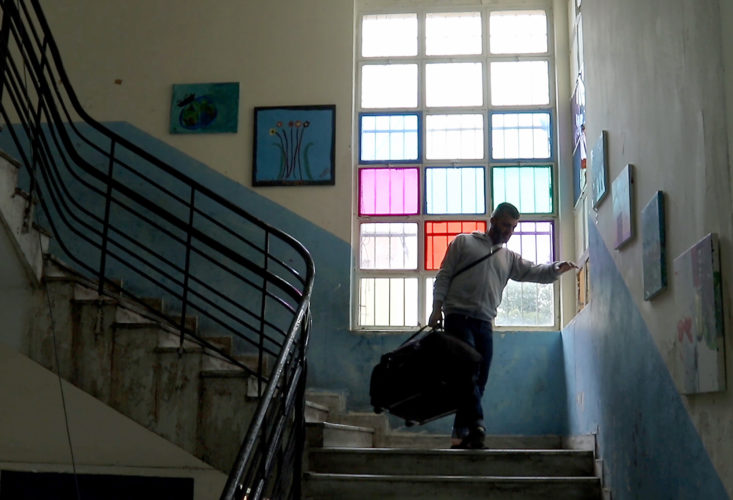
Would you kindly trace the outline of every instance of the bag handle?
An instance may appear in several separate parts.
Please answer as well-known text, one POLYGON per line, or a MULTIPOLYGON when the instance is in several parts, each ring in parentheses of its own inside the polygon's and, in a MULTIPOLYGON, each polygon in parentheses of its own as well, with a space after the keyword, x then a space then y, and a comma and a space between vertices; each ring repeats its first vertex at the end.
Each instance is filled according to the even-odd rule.
POLYGON ((438 329, 439 328, 431 327, 429 325, 425 325, 412 335, 399 346, 402 346, 408 343, 421 334, 427 329, 430 327, 431 331, 438 329))

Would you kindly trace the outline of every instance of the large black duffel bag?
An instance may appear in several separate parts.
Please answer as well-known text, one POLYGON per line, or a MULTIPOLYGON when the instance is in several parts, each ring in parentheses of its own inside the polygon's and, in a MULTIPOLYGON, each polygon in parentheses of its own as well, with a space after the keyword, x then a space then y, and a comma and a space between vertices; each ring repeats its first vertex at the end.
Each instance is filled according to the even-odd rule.
POLYGON ((463 401, 470 397, 472 389, 471 381, 477 374, 482 357, 472 346, 437 329, 423 327, 394 351, 384 354, 371 373, 370 392, 371 404, 377 414, 386 411, 405 420, 407 425, 422 424, 455 412, 463 401))

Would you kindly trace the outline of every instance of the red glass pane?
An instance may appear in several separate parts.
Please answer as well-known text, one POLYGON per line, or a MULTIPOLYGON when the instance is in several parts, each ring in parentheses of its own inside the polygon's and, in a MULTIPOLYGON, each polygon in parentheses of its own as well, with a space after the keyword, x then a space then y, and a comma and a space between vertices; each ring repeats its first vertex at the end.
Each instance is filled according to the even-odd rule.
POLYGON ((486 232, 486 221, 429 221, 425 223, 425 270, 437 270, 439 269, 449 245, 458 234, 463 233, 469 233, 475 231, 486 232))
POLYGON ((418 168, 361 168, 359 172, 359 215, 414 215, 419 213, 419 185, 418 168))

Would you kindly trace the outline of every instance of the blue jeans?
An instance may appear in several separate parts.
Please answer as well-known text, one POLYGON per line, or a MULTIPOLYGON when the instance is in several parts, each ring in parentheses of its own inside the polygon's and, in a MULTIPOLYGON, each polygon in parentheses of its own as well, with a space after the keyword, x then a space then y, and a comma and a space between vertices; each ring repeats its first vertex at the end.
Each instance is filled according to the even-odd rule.
POLYGON ((477 375, 472 382, 473 386, 469 397, 456 413, 453 428, 453 437, 461 439, 467 435, 470 430, 480 426, 484 428, 482 398, 487 381, 493 352, 492 324, 490 322, 457 314, 449 314, 445 316, 444 326, 445 332, 464 341, 475 348, 483 358, 477 375))

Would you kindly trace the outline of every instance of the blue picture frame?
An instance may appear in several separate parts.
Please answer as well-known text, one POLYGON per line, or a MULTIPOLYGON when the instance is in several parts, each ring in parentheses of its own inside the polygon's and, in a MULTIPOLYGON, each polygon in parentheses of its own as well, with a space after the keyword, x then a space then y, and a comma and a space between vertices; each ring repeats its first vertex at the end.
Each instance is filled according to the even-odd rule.
POLYGON ((642 241, 642 272, 644 300, 651 300, 667 288, 667 267, 666 244, 665 213, 664 193, 658 190, 642 210, 641 215, 642 241))
POLYGON ((252 186, 335 185, 335 105, 312 105, 310 106, 278 106, 258 107, 254 108, 254 136, 252 186))
POLYGON ((239 87, 239 82, 224 83, 173 84, 170 116, 170 133, 175 134, 230 133, 236 133, 238 129, 239 87))
POLYGON ((631 239, 634 235, 633 204, 633 165, 628 163, 614 180, 612 184, 612 204, 614 220, 616 221, 616 228, 615 249, 619 249, 631 239))

